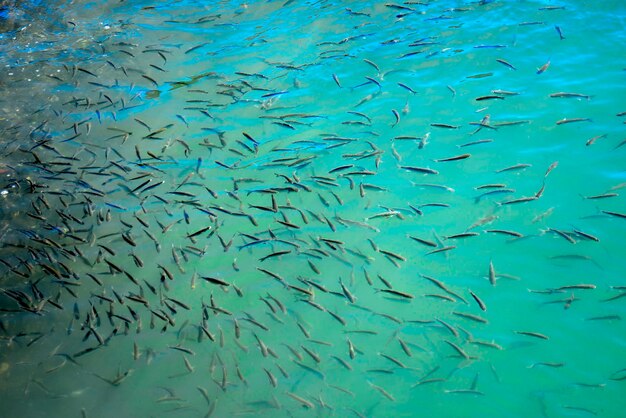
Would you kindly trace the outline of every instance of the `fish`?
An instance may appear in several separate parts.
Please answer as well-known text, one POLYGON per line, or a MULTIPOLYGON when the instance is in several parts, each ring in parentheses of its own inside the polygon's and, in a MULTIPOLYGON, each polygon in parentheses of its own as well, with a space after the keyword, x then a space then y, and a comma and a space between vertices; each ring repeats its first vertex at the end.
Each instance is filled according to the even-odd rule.
POLYGON ((589 99, 592 97, 591 96, 579 93, 563 92, 558 92, 554 93, 550 93, 549 97, 554 98, 582 98, 589 99))
POLYGON ((452 347, 457 354, 466 360, 470 360, 470 357, 463 349, 453 342, 452 342, 448 340, 444 340, 444 342, 448 344, 451 348, 452 347))
POLYGON ((364 77, 370 82, 374 84, 380 89, 382 88, 382 84, 377 80, 371 77, 367 76, 364 77))
POLYGON ((409 166, 403 165, 399 165, 398 168, 409 171, 426 174, 431 174, 436 175, 440 173, 436 170, 426 167, 409 166))
POLYGON ((460 126, 448 124, 442 123, 431 123, 430 126, 441 128, 454 129, 458 129, 460 126))
POLYGON ((450 157, 442 158, 433 160, 436 162, 448 162, 461 160, 469 158, 472 155, 468 153, 464 153, 466 154, 462 154, 450 157))
POLYGON ((417 91, 416 91, 412 88, 404 83, 398 82, 397 85, 407 90, 413 94, 417 94, 417 91))
POLYGON ((265 371, 265 372, 272 387, 276 388, 278 386, 278 382, 276 378, 272 373, 272 372, 265 368, 262 369, 265 371))
POLYGON ((435 320, 444 326, 453 336, 458 337, 459 337, 459 334, 457 330, 449 324, 446 322, 438 318, 435 318, 435 320))
POLYGON ((429 252, 428 252, 424 255, 429 255, 438 253, 442 252, 446 252, 452 250, 456 248, 456 246, 443 246, 445 247, 438 248, 429 252))
POLYGON ((547 340, 549 339, 549 337, 543 334, 535 332, 525 331, 513 331, 517 334, 521 335, 528 336, 540 339, 547 340))
POLYGON ((221 279, 213 277, 201 276, 199 277, 210 283, 218 285, 227 287, 231 285, 231 284, 221 279))
POLYGON ((539 68, 537 70, 536 74, 538 75, 544 73, 549 67, 551 62, 549 58, 548 61, 539 68))
POLYGON ((286 391, 285 394, 299 403, 305 408, 308 409, 314 409, 315 407, 313 403, 292 392, 286 391))
POLYGON ((619 218, 626 219, 626 213, 623 213, 611 211, 602 210, 601 212, 608 215, 619 218))
MULTIPOLYGON (((495 99, 504 100, 504 96, 494 95, 486 95, 484 96, 480 96, 474 99, 476 101, 494 100, 495 99)), ((487 125, 487 123, 485 123, 481 122, 481 125, 487 125)))
POLYGON ((592 200, 599 199, 603 199, 613 197, 615 197, 619 195, 616 193, 604 193, 599 195, 583 196, 584 199, 592 200))
POLYGON ((588 121, 586 122, 591 122, 591 119, 589 118, 565 118, 558 120, 556 123, 556 125, 561 125, 566 124, 579 122, 583 122, 588 121))
POLYGON ((339 88, 342 88, 341 84, 337 75, 336 74, 332 74, 332 77, 334 81, 339 88))
POLYGON ((393 295, 394 296, 398 296, 402 298, 409 299, 413 299, 414 297, 413 295, 408 293, 392 289, 377 289, 378 292, 381 292, 393 295))
POLYGON ((457 239, 471 237, 477 236, 480 234, 476 232, 464 232, 462 233, 461 233, 450 235, 444 237, 445 240, 453 239, 457 239))
POLYGON ((554 161, 556 162, 551 163, 547 170, 546 171, 544 175, 544 178, 548 178, 547 177, 551 172, 553 170, 558 166, 558 161, 554 161))
POLYGON ((498 219, 500 217, 496 215, 487 215, 472 223, 467 229, 466 227, 466 231, 470 231, 475 228, 485 225, 489 224, 498 219))
POLYGON ((565 39, 565 35, 564 37, 562 30, 559 26, 555 25, 554 27, 556 31, 559 36, 560 40, 564 40, 565 39))
POLYGON ((582 231, 578 229, 574 229, 573 232, 583 238, 597 242, 601 241, 600 240, 599 238, 589 233, 582 231))
POLYGON ((524 236, 524 235, 516 231, 499 229, 490 229, 483 232, 488 233, 493 233, 506 235, 515 237, 516 238, 520 238, 524 236))
POLYGON ((419 237, 413 236, 408 235, 408 237, 424 245, 431 247, 437 247, 437 243, 433 242, 434 241, 426 240, 424 239, 419 237))
POLYGON ((340 285, 342 289, 342 291, 344 295, 349 302, 353 304, 355 303, 357 299, 356 299, 344 284, 342 280, 340 278, 340 285))
MULTIPOLYGON (((259 259, 260 262, 262 262, 270 258, 276 257, 284 255, 289 254, 293 251, 289 250, 283 250, 281 251, 277 251, 269 254, 260 258, 259 259)), ((287 224, 287 222, 283 223, 286 224, 287 224)))
POLYGON ((493 140, 491 139, 483 139, 481 140, 471 141, 460 145, 456 145, 460 148, 487 143, 493 142, 493 140))
POLYGON ((595 289, 597 285, 589 284, 577 284, 575 285, 568 285, 559 287, 555 289, 557 291, 574 290, 587 289, 585 290, 595 289))
POLYGON ((471 79, 479 79, 489 77, 493 75, 493 73, 492 72, 488 72, 486 73, 481 73, 468 76, 466 76, 466 78, 471 79))
POLYGON ((492 261, 490 261, 489 266, 489 271, 488 275, 489 281, 492 286, 495 286, 496 284, 496 280, 497 280, 494 266, 492 261))
POLYGON ((532 166, 531 164, 523 163, 519 163, 512 166, 507 167, 495 171, 496 173, 500 173, 510 171, 518 170, 527 168, 532 166))
POLYGON ((487 324, 488 322, 486 319, 474 314, 463 312, 453 311, 452 314, 460 317, 466 319, 476 322, 484 324, 487 324))
POLYGON ((576 242, 569 234, 563 231, 552 228, 548 228, 546 231, 547 232, 552 232, 558 235, 566 240, 572 244, 575 244, 576 242))
POLYGON ((601 134, 603 135, 597 135, 593 137, 586 141, 585 145, 588 146, 592 145, 593 144, 599 139, 603 138, 607 136, 606 134, 601 134))
POLYGON ((460 394, 479 395, 484 395, 486 394, 482 392, 474 389, 453 389, 451 390, 447 389, 443 391, 446 393, 460 394))
POLYGON ((487 308, 484 302, 471 290, 469 290, 470 293, 473 299, 475 300, 479 307, 482 311, 486 311, 487 309, 487 308))
MULTIPOLYGON (((527 315, 518 316, 513 324, 502 309, 510 298, 523 313, 536 307, 541 320, 558 328, 584 310, 579 332, 594 330, 595 345, 562 331, 557 342, 607 357, 602 331, 619 335, 626 284, 593 274, 614 270, 619 245, 621 175, 615 164, 626 143, 611 133, 624 123, 614 78, 604 76, 610 66, 594 65, 594 76, 604 81, 592 91, 577 85, 586 80, 582 60, 562 60, 575 38, 563 36, 576 16, 568 6, 533 7, 516 15, 524 42, 504 41, 501 22, 493 21, 491 41, 471 40, 468 18, 492 8, 488 1, 438 8, 415 1, 385 3, 360 10, 326 1, 304 9, 292 0, 283 0, 267 10, 242 2, 231 8, 216 5, 116 5, 116 18, 95 30, 74 19, 63 33, 43 43, 32 41, 49 32, 34 14, 32 27, 11 37, 10 62, 0 83, 7 91, 2 118, 3 137, 0 194, 4 219, 0 224, 2 246, 0 334, 5 346, 0 374, 26 376, 13 398, 29 414, 28 398, 40 389, 41 407, 69 404, 86 393, 53 384, 77 372, 104 384, 88 386, 95 397, 123 385, 139 385, 156 398, 126 398, 129 411, 141 406, 146 415, 305 415, 402 415, 412 397, 471 396, 478 411, 491 399, 487 384, 509 381, 519 371, 532 389, 529 400, 546 416, 551 409, 586 413, 563 391, 555 408, 540 375, 580 367, 576 361, 543 357, 528 345, 557 337, 527 315), (528 83, 533 70, 516 58, 526 45, 539 46, 542 40, 561 58, 554 72, 528 83), (316 42, 292 42, 299 34, 277 30, 287 16, 302 34, 315 32, 316 42), (568 279, 543 281, 542 274, 525 274, 528 265, 538 273, 546 269, 568 279), (576 168, 592 187, 578 187, 569 170, 576 168), (169 362, 172 369, 151 367, 149 380, 139 379, 150 366, 169 362), (565 108, 594 104, 593 114, 565 108), (552 131, 574 128, 570 140, 552 131), (215 71, 192 72, 201 65, 215 66, 215 71), (201 371, 206 383, 191 385, 201 371), (579 203, 574 214, 566 206, 579 203)), ((568 383, 591 390, 603 387, 602 379, 624 381, 626 371, 615 368, 595 381, 568 383)), ((583 24, 575 30, 599 56, 598 41, 583 24)), ((437 415, 452 415, 452 402, 435 403, 437 415)), ((614 26, 604 25, 606 39, 620 39, 614 26)), ((535 74, 547 72, 550 58, 535 74)))
POLYGON ((374 389, 383 395, 384 397, 393 402, 395 402, 395 397, 388 392, 383 388, 372 383, 368 381, 367 383, 374 389))
POLYGON ((364 58, 363 61, 364 62, 371 66, 380 74, 380 70, 379 66, 372 61, 368 59, 364 58))
POLYGON ((400 116, 398 112, 394 109, 392 109, 392 112, 395 118, 395 122, 392 125, 392 127, 395 127, 400 121, 400 116))
POLYGON ((536 200, 539 198, 536 196, 525 196, 527 197, 522 197, 505 201, 497 203, 501 206, 523 203, 536 200))
POLYGON ((517 70, 518 69, 511 64, 505 60, 503 59, 496 59, 496 61, 509 68, 513 70, 517 70))

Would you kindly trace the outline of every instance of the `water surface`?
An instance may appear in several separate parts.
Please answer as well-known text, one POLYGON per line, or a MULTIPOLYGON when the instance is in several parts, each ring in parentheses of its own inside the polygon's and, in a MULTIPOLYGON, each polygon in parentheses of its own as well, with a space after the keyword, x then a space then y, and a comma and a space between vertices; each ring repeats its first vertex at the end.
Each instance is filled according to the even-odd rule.
POLYGON ((60 1, 10 5, 2 11, 0 119, 3 185, 0 233, 2 239, 0 389, 4 416, 222 416, 477 416, 620 416, 623 407, 626 297, 622 251, 626 229, 624 146, 624 6, 619 2, 469 2, 343 3, 319 1, 218 2, 214 4, 60 1))

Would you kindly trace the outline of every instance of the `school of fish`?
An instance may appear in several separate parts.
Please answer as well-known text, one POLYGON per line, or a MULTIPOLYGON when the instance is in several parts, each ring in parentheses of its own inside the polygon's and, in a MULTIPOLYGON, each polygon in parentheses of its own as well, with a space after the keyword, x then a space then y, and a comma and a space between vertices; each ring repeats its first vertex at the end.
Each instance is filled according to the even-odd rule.
POLYGON ((5 416, 159 417, 314 416, 320 417, 473 416, 616 416, 625 387, 626 289, 622 248, 626 242, 624 92, 617 84, 600 91, 579 77, 584 69, 624 75, 624 60, 566 65, 589 28, 573 25, 577 2, 543 3, 411 1, 381 4, 283 0, 264 2, 166 3, 124 2, 95 11, 76 6, 4 34, 2 43, 1 116, 0 396, 5 416))

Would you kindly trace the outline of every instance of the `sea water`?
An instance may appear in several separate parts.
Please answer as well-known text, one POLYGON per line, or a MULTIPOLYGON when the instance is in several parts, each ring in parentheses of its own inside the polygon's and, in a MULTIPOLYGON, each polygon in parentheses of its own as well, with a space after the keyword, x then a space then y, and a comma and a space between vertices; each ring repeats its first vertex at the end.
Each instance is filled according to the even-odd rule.
POLYGON ((2 9, 0 129, 2 154, 0 372, 1 416, 168 417, 236 416, 497 417, 623 416, 626 379, 624 245, 626 233, 625 172, 624 3, 616 1, 508 1, 340 2, 291 0, 258 2, 6 2, 2 9))

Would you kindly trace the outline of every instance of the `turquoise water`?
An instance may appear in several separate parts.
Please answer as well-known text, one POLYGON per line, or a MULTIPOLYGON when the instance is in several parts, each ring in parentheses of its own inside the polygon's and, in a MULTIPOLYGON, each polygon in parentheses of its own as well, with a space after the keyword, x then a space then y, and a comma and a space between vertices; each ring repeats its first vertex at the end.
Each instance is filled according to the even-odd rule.
POLYGON ((626 373, 624 238, 626 234, 625 172, 624 3, 583 1, 346 3, 318 1, 220 2, 216 3, 58 2, 11 5, 3 9, 0 57, 1 188, 0 416, 177 417, 213 416, 532 417, 623 416, 626 373))

